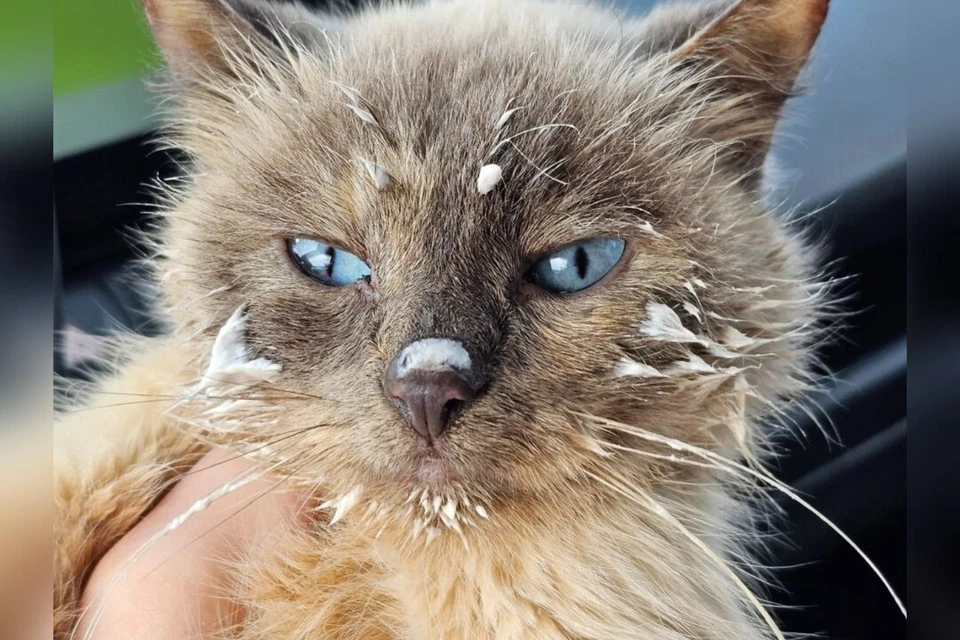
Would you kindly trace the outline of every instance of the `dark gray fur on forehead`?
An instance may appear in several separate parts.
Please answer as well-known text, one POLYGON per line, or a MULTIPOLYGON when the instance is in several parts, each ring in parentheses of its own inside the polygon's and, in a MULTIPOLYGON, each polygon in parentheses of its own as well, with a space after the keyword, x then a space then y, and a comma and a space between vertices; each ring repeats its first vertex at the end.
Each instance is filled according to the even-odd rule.
MULTIPOLYGON (((391 169, 375 158, 353 158, 361 151, 377 157, 383 142, 427 164, 458 164, 474 176, 480 164, 496 160, 515 165, 511 174, 514 186, 536 181, 563 184, 576 168, 574 153, 598 155, 597 139, 611 133, 610 142, 632 143, 651 122, 679 109, 668 97, 688 99, 675 91, 678 80, 665 73, 668 49, 715 19, 726 3, 669 6, 640 21, 618 20, 591 7, 565 7, 563 12, 547 12, 537 3, 518 3, 514 12, 483 11, 485 6, 498 3, 476 3, 476 15, 463 16, 463 3, 439 3, 408 21, 405 15, 417 11, 416 6, 399 6, 338 21, 308 13, 302 8, 275 11, 269 3, 229 0, 244 20, 272 38, 261 49, 253 39, 243 43, 259 51, 235 53, 227 62, 247 86, 279 81, 278 95, 297 96, 296 106, 263 102, 262 106, 288 118, 296 111, 311 119, 311 108, 334 109, 379 124, 356 131, 350 124, 339 124, 340 131, 329 133, 334 149, 349 161, 373 162, 390 175, 391 169), (514 110, 504 136, 498 136, 497 121, 508 111, 514 110), (332 95, 325 84, 339 82, 345 93, 332 95), (286 30, 297 30, 284 43, 286 30)), ((231 98, 225 86, 216 88, 222 97, 231 98)), ((687 94, 701 88, 688 81, 687 94)), ((682 143, 683 136, 675 131, 673 141, 682 143)))

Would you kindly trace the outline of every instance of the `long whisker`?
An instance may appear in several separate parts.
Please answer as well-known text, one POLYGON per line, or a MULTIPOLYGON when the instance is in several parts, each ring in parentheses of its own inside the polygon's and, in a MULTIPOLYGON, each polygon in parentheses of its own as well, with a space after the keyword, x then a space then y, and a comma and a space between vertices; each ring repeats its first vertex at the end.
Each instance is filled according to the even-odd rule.
POLYGON ((755 595, 743 581, 717 553, 692 532, 660 503, 647 493, 633 487, 631 491, 588 471, 587 475, 623 496, 646 508, 678 530, 719 567, 740 589, 754 607, 776 637, 780 640, 785 640, 784 636, 768 611, 755 595))
MULTIPOLYGON (((132 401, 114 403, 80 407, 75 409, 71 409, 69 413, 81 413, 96 410, 156 403, 180 399, 186 399, 178 396, 161 396, 132 401)), ((199 399, 210 400, 239 400, 276 401, 305 400, 307 398, 291 398, 279 396, 258 396, 252 397, 236 396, 232 395, 228 396, 217 396, 199 395, 193 398, 188 399, 192 401, 199 399)))
MULTIPOLYGON (((615 443, 603 442, 605 448, 626 452, 653 459, 688 465, 706 469, 723 471, 732 474, 742 480, 749 480, 750 476, 740 472, 734 468, 730 468, 714 462, 702 462, 673 454, 662 454, 624 446, 615 443)), ((785 509, 771 496, 767 494, 772 507, 782 514, 786 513, 785 509)))
POLYGON ((248 450, 238 453, 238 454, 210 464, 201 468, 195 468, 183 474, 184 477, 212 469, 223 464, 245 458, 277 444, 316 429, 326 426, 326 423, 320 423, 307 427, 299 428, 283 432, 277 437, 262 443, 248 450))
POLYGON ((595 416, 584 416, 600 423, 609 428, 660 444, 713 461, 730 474, 739 471, 747 474, 762 482, 772 486, 815 516, 836 533, 849 547, 855 551, 881 581, 902 614, 906 619, 907 613, 904 604, 886 577, 864 551, 841 529, 830 519, 797 494, 793 489, 773 476, 766 470, 758 471, 750 467, 730 460, 720 455, 685 442, 664 436, 636 427, 595 416))

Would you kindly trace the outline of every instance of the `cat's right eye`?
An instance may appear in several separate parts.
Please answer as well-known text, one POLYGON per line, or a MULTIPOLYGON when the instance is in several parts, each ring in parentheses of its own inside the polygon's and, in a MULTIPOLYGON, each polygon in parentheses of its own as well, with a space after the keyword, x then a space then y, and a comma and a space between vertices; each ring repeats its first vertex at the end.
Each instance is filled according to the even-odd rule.
POLYGON ((348 286, 360 280, 369 278, 371 274, 371 267, 357 256, 341 248, 310 238, 296 237, 287 240, 287 249, 294 263, 307 275, 321 284, 332 287, 343 287, 348 286))

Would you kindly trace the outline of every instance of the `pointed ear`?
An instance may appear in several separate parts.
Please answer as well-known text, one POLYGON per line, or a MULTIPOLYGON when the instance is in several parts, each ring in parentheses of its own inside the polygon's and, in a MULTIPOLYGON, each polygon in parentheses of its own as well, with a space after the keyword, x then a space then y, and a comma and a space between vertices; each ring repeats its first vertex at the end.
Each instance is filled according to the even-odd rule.
POLYGON ((827 15, 830 0, 739 0, 728 10, 680 46, 673 54, 673 59, 677 61, 693 58, 705 58, 717 61, 729 71, 742 76, 742 81, 766 83, 786 94, 790 92, 799 73, 805 64, 827 15))
POLYGON ((283 45, 306 44, 323 37, 320 18, 300 5, 276 4, 259 0, 143 0, 144 9, 155 39, 177 77, 186 78, 211 71, 228 71, 232 66, 231 59, 256 51, 280 53, 283 45))
POLYGON ((660 16, 662 28, 650 31, 665 42, 666 35, 688 35, 686 39, 668 49, 668 63, 673 67, 685 69, 696 68, 703 79, 699 86, 715 97, 711 118, 705 118, 703 135, 728 146, 743 170, 748 172, 759 168, 767 152, 783 105, 793 93, 797 79, 807 60, 827 15, 829 0, 738 0, 734 2, 715 2, 698 9, 681 5, 676 12, 668 9, 660 16))

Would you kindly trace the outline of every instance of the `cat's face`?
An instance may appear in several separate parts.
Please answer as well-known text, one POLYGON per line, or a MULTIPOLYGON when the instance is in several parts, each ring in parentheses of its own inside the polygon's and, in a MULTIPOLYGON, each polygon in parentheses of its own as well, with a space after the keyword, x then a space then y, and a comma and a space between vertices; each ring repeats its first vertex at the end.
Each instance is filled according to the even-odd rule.
POLYGON ((257 434, 264 442, 299 428, 305 430, 276 448, 302 457, 336 484, 396 486, 402 493, 455 486, 488 498, 559 491, 599 465, 614 465, 597 443, 626 440, 625 434, 603 429, 600 418, 719 448, 725 439, 703 417, 727 411, 735 387, 748 383, 763 393, 781 390, 771 381, 796 367, 798 342, 787 335, 805 320, 802 261, 793 255, 793 244, 761 207, 749 171, 758 169, 781 100, 752 87, 749 102, 737 88, 710 80, 695 56, 665 42, 682 42, 708 19, 657 27, 631 26, 629 37, 616 33, 608 16, 579 8, 559 17, 540 5, 491 6, 473 24, 458 23, 456 4, 398 10, 340 25, 335 41, 323 40, 301 24, 299 42, 314 52, 258 58, 259 70, 240 59, 184 82, 179 143, 194 155, 197 168, 194 182, 177 203, 170 244, 174 304, 227 288, 180 312, 184 324, 199 322, 214 330, 238 305, 246 305, 251 349, 283 367, 276 386, 305 395, 288 403, 274 433, 257 434), (729 329, 766 343, 782 362, 768 365, 758 356, 732 352, 729 329), (485 165, 497 165, 503 178, 477 182, 485 165), (400 380, 408 365, 424 369, 424 376, 400 380), (787 300, 796 307, 761 304, 766 300, 787 300))

